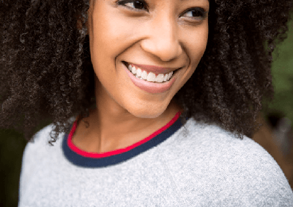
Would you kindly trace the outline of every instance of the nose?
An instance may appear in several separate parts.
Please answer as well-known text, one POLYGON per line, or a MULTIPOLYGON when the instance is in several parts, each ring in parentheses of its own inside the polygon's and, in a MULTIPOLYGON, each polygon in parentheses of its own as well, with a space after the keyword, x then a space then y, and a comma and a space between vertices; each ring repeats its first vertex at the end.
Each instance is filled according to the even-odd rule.
POLYGON ((158 18, 153 20, 148 26, 147 31, 148 36, 141 42, 141 46, 143 50, 157 57, 162 61, 163 61, 167 62, 172 60, 175 59, 182 54, 182 47, 179 40, 178 35, 178 27, 176 24, 175 20, 171 20, 169 16, 165 18, 158 18))

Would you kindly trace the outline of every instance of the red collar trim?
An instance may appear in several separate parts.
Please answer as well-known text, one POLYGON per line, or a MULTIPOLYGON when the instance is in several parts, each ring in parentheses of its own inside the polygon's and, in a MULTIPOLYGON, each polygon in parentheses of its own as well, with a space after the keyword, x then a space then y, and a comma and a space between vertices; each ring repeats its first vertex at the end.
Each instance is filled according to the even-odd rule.
POLYGON ((149 136, 138 142, 125 148, 111 151, 102 153, 93 153, 84 151, 75 146, 72 141, 73 134, 74 134, 77 127, 77 121, 75 121, 70 132, 67 140, 67 144, 70 149, 76 153, 84 157, 93 158, 102 158, 111 156, 124 153, 133 149, 147 142, 161 133, 167 129, 175 123, 179 117, 181 113, 182 112, 177 112, 175 116, 173 117, 171 121, 170 121, 164 126, 158 130, 153 133, 149 136))

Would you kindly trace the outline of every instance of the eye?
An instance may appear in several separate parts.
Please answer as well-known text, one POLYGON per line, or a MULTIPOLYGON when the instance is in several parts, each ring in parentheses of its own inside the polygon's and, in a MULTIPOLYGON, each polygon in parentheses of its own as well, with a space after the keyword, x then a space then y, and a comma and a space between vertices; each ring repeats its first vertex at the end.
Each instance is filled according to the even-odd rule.
POLYGON ((199 19, 204 19, 206 15, 207 12, 202 8, 192 8, 190 9, 185 12, 184 13, 182 16, 183 17, 185 17, 198 20, 199 19))
POLYGON ((141 0, 120 0, 122 1, 118 1, 117 4, 120 5, 127 7, 131 9, 138 10, 147 10, 147 3, 145 1, 141 0))

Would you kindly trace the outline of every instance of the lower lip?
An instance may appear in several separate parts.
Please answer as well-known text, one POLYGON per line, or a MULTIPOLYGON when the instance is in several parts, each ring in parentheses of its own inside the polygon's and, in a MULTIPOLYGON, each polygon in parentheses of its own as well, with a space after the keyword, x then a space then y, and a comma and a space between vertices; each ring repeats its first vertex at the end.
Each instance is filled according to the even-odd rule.
POLYGON ((164 83, 156 83, 145 81, 136 77, 128 70, 124 64, 124 69, 135 86, 136 86, 142 90, 146 92, 154 94, 158 93, 162 93, 168 91, 173 84, 175 80, 175 77, 172 76, 170 80, 164 83))

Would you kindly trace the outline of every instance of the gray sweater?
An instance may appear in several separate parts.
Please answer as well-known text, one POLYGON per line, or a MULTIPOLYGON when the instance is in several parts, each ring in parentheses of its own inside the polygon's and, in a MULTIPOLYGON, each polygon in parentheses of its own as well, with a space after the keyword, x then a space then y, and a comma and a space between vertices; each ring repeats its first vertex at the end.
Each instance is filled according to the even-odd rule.
POLYGON ((179 119, 177 119, 141 142, 128 148, 108 153, 97 154, 83 152, 73 145, 71 141, 71 135, 61 135, 54 147, 48 145, 49 133, 52 129, 51 125, 45 128, 36 134, 34 143, 28 143, 24 152, 19 193, 19 207, 65 207, 69 206, 88 207, 96 206, 103 207, 155 207, 184 207, 236 207, 252 206, 293 207, 293 193, 282 171, 273 158, 260 146, 252 140, 246 137, 242 140, 215 125, 207 125, 198 123, 190 118, 183 127, 179 119))

